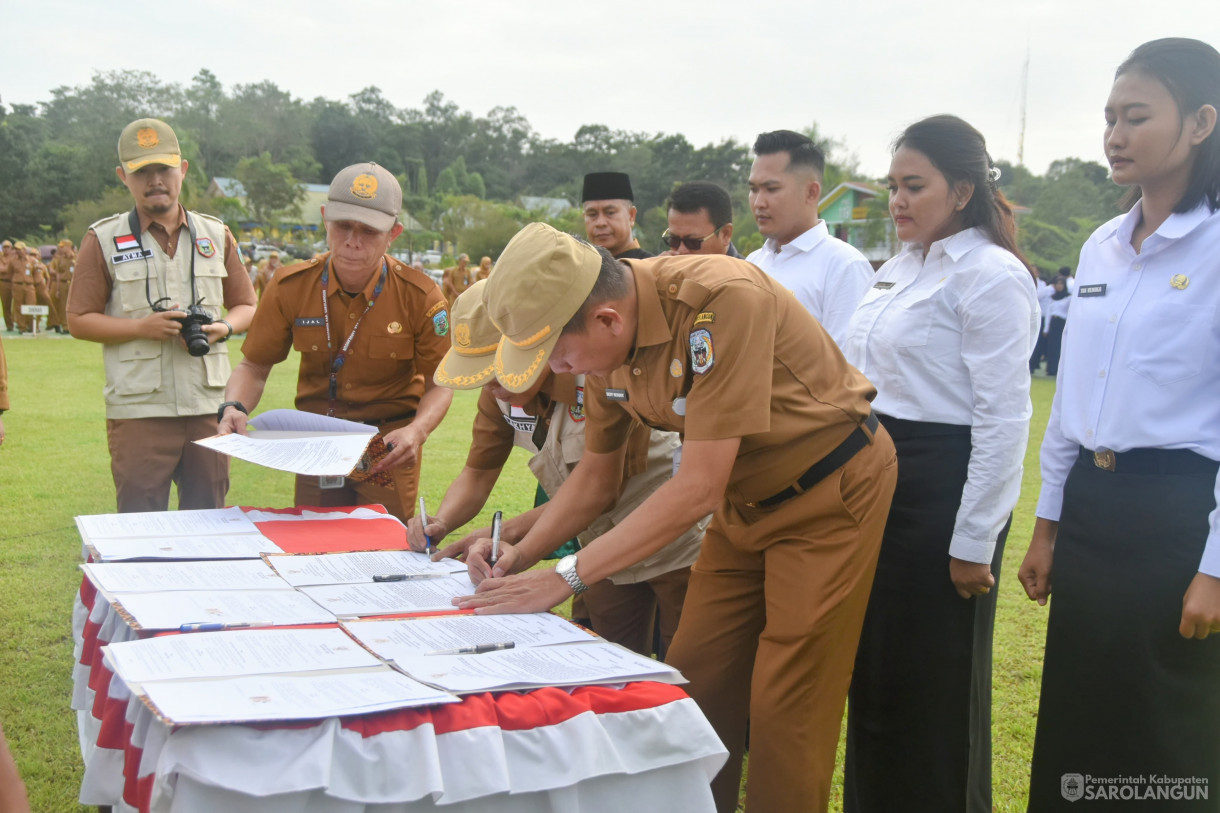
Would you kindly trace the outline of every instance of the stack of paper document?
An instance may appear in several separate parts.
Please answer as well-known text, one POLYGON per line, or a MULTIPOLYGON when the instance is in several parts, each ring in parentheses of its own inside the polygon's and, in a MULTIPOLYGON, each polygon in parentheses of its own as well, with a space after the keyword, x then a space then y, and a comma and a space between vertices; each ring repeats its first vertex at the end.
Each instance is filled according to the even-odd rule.
POLYGON ((125 592, 114 596, 111 602, 134 630, 177 630, 185 626, 208 624, 252 626, 279 626, 324 623, 334 623, 335 614, 324 609, 307 597, 290 588, 284 589, 235 590, 171 590, 156 592, 125 592))
POLYGON ((540 613, 523 615, 454 616, 427 618, 344 622, 343 627, 372 651, 391 662, 415 679, 458 694, 487 691, 627 682, 639 679, 681 684, 686 681, 675 668, 592 636, 559 616, 540 613), (502 645, 512 642, 512 648, 461 655, 461 649, 473 649, 481 645, 502 645))
POLYGON ((96 561, 199 559, 255 559, 265 552, 282 552, 280 548, 261 534, 253 522, 237 507, 217 509, 90 515, 76 517, 76 523, 87 553, 96 561))
POLYGON ((392 671, 337 628, 306 630, 257 630, 191 634, 112 644, 102 649, 109 665, 160 718, 171 724, 301 720, 452 702, 458 699, 392 671))
POLYGON ((237 434, 218 435, 194 442, 221 453, 270 468, 304 475, 325 476, 347 476, 356 467, 377 432, 376 428, 362 423, 289 409, 278 409, 265 412, 251 419, 249 425, 254 429, 249 436, 237 434))
POLYGON ((98 589, 108 594, 134 592, 201 590, 292 589, 291 585, 261 559, 215 561, 86 563, 81 565, 82 570, 98 589))
POLYGON ((466 573, 420 578, 384 583, 346 584, 330 584, 298 587, 299 591, 330 612, 339 617, 352 617, 420 612, 454 611, 453 598, 473 594, 476 589, 466 573))
POLYGON ((446 559, 434 563, 426 554, 408 551, 367 551, 311 555, 307 554, 295 555, 291 554, 269 555, 264 559, 288 583, 295 586, 306 586, 336 584, 366 584, 374 582, 374 578, 406 580, 424 577, 436 577, 464 573, 467 569, 465 564, 454 559, 446 559))

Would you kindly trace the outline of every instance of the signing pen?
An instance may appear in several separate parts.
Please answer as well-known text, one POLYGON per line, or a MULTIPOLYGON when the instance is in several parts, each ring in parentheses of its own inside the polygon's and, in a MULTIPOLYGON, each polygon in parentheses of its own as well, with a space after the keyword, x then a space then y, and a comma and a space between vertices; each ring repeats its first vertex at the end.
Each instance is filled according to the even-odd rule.
POLYGON ((434 545, 431 536, 427 534, 426 529, 429 519, 426 510, 424 497, 419 495, 418 505, 421 522, 421 529, 424 529, 426 544, 425 553, 431 555, 434 551, 434 545))
POLYGON ((493 516, 492 529, 492 546, 490 560, 490 565, 495 565, 498 559, 502 524, 502 511, 496 511, 493 516))
POLYGON ((393 574, 381 574, 373 575, 372 581, 377 583, 388 582, 396 582, 414 579, 429 579, 443 576, 448 574, 428 573, 420 573, 414 574, 397 573, 393 574))
POLYGON ((179 626, 179 632, 218 631, 233 629, 274 626, 274 622, 270 621, 256 621, 254 622, 237 622, 233 623, 215 622, 202 622, 183 624, 179 626))
POLYGON ((438 650, 425 653, 427 655, 451 655, 474 654, 482 654, 490 652, 506 650, 515 648, 515 641, 506 642, 483 644, 475 646, 443 650, 438 650))

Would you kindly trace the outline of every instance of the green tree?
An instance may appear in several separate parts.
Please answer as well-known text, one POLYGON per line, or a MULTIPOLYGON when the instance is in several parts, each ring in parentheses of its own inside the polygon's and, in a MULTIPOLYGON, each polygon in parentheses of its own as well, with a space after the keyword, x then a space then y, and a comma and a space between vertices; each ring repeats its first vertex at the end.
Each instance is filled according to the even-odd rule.
POLYGON ((242 159, 237 165, 236 176, 245 189, 248 207, 254 219, 263 225, 272 225, 272 219, 277 215, 299 215, 300 204, 304 197, 304 190, 297 182, 286 164, 278 164, 273 161, 269 152, 264 151, 259 156, 242 159))

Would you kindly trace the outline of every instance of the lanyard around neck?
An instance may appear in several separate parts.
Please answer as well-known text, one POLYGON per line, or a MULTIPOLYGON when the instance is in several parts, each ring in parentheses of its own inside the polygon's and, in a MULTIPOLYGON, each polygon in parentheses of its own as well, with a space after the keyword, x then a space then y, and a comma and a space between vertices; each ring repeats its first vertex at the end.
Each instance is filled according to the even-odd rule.
POLYGON ((346 355, 365 316, 373 307, 386 282, 388 266, 383 258, 378 282, 366 307, 336 354, 333 347, 329 318, 328 289, 330 258, 328 257, 321 278, 321 289, 323 313, 328 353, 331 359, 329 381, 329 402, 327 416, 334 416, 337 403, 338 382, 337 377, 346 360, 346 355))

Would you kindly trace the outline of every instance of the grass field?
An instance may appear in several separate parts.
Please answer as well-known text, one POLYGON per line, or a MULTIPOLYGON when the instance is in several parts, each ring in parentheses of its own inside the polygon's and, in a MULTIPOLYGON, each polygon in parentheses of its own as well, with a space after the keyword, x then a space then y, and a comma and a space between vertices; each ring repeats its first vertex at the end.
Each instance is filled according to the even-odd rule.
MULTIPOLYGON (((0 719, 29 790, 34 811, 82 811, 76 801, 82 771, 74 715, 70 710, 72 647, 70 620, 72 601, 80 581, 80 541, 73 524, 74 515, 114 512, 114 493, 106 447, 100 346, 61 337, 20 338, 5 336, 12 410, 3 416, 7 436, 0 452, 0 649, 0 719)), ((1015 576, 1030 534, 1039 483, 1037 453, 1053 392, 1053 381, 1035 377, 1033 393, 1035 412, 1021 501, 1017 507, 1001 577, 995 649, 993 716, 993 765, 995 810, 1006 812, 1024 811, 1040 676, 1045 610, 1026 600, 1015 576)), ((434 507, 464 462, 475 401, 474 393, 458 393, 448 417, 425 448, 422 489, 429 505, 434 507)), ((292 505, 292 476, 234 461, 229 503, 275 507, 292 505)), ((516 453, 489 504, 514 513, 531 505, 534 488, 522 455, 516 453)), ((291 359, 273 372, 260 408, 290 407, 295 387, 295 360, 291 359)), ((240 340, 230 342, 234 364, 240 357, 240 340)), ((842 808, 838 783, 831 809, 842 808)), ((490 510, 475 521, 486 525, 490 510)))

